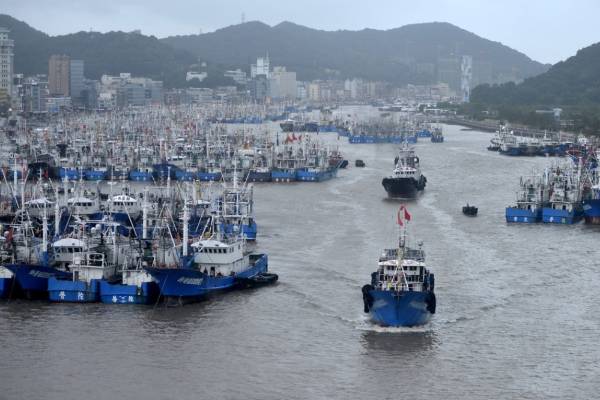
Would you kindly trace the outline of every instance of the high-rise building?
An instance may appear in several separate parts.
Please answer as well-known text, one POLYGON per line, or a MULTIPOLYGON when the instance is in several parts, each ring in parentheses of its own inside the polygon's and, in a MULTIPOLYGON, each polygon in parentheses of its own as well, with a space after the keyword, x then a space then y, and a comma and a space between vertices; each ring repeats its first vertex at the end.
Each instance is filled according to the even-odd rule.
POLYGON ((470 98, 470 94, 472 81, 472 75, 473 77, 472 68, 473 60, 471 56, 464 55, 462 58, 461 69, 461 86, 462 102, 469 102, 470 98))
POLYGON ((264 58, 260 57, 261 58, 257 58, 257 60, 256 64, 252 64, 251 67, 251 78, 255 78, 260 75, 264 75, 267 79, 270 77, 270 61, 268 55, 264 58))
POLYGON ((9 38, 9 30, 5 28, 0 28, 0 90, 5 91, 7 95, 13 96, 13 84, 14 62, 14 41, 9 38))
POLYGON ((70 84, 70 57, 65 55, 51 55, 49 62, 49 69, 48 80, 50 95, 53 96, 61 96, 68 97, 70 94, 69 88, 70 84))
POLYGON ((457 92, 461 89, 461 72, 462 58, 457 56, 450 55, 438 58, 437 65, 437 79, 438 83, 447 83, 451 89, 457 92))
POLYGON ((275 98, 280 98, 295 99, 297 96, 297 86, 296 73, 294 72, 287 71, 285 67, 274 67, 269 80, 270 97, 275 98))
POLYGON ((251 80, 250 85, 250 90, 252 98, 259 101, 263 101, 269 94, 269 81, 265 75, 261 74, 251 80))
POLYGON ((69 92, 71 97, 76 103, 80 102, 83 92, 85 88, 84 81, 84 60, 70 60, 70 85, 69 92))

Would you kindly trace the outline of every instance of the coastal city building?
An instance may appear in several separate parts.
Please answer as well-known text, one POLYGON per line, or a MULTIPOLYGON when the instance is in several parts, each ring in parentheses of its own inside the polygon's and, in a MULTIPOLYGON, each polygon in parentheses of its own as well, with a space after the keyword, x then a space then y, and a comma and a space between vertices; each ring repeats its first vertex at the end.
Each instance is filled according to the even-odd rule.
POLYGON ((207 72, 196 72, 188 71, 186 74, 186 81, 190 81, 194 79, 196 79, 200 82, 207 78, 208 75, 207 72))
POLYGON ((260 75, 264 75, 268 79, 270 76, 270 62, 268 54, 265 58, 261 57, 257 58, 256 64, 251 64, 251 78, 255 78, 260 75))
POLYGON ((69 88, 70 84, 70 72, 71 66, 70 61, 70 57, 66 55, 52 55, 49 60, 48 79, 49 88, 51 96, 57 96, 68 97, 70 94, 69 88))
POLYGON ((70 78, 69 93, 74 103, 81 103, 82 99, 82 95, 85 88, 84 65, 84 61, 72 59, 70 62, 70 68, 69 72, 70 78))
POLYGON ((230 78, 235 82, 240 85, 246 85, 248 82, 247 73, 241 70, 241 69, 237 69, 235 70, 231 70, 225 71, 224 76, 230 78))
POLYGON ((297 95, 297 87, 296 74, 295 72, 287 71, 285 67, 279 66, 273 68, 273 70, 269 79, 269 96, 274 99, 295 99, 297 95))
POLYGON ((142 106, 155 104, 159 104, 163 102, 163 81, 155 81, 149 78, 141 77, 134 77, 129 73, 122 73, 118 76, 102 75, 100 82, 100 87, 98 101, 98 106, 107 109, 116 107, 120 108, 132 106, 142 106))
POLYGON ((0 27, 0 90, 5 92, 5 95, 12 96, 13 94, 13 85, 14 63, 14 41, 8 37, 10 32, 8 29, 0 27))

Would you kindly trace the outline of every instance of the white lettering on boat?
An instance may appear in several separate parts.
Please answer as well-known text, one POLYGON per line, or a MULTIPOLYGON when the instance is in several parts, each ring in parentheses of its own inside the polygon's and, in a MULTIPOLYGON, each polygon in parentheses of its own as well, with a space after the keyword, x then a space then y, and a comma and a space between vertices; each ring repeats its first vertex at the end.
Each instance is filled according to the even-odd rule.
POLYGON ((178 279, 177 282, 184 284, 191 285, 201 285, 203 281, 203 278, 192 278, 182 277, 178 279))
POLYGON ((39 278, 47 278, 45 279, 52 277, 53 275, 52 273, 44 272, 37 270, 31 270, 29 273, 31 276, 39 278))

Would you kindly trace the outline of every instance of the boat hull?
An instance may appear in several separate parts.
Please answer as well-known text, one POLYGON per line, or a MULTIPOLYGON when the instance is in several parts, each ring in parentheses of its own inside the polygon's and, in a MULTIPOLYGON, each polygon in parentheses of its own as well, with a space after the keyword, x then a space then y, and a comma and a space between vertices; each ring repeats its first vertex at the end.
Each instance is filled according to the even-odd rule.
POLYGON ((389 327, 411 327, 423 325, 429 322, 433 314, 429 310, 433 292, 428 291, 420 292, 408 291, 400 292, 377 290, 372 290, 368 292, 372 297, 372 304, 369 310, 369 315, 373 322, 379 325, 389 327))
POLYGON ((533 210, 523 209, 515 207, 507 207, 505 212, 506 222, 509 223, 535 223, 540 222, 542 217, 540 208, 533 210))
POLYGON ((296 181, 296 171, 292 169, 290 170, 272 170, 271 173, 271 180, 274 182, 292 182, 296 181))
POLYGON ((84 172, 84 176, 85 180, 90 181, 102 181, 106 179, 106 171, 92 170, 87 170, 84 172))
POLYGON ((337 175, 337 168, 328 168, 321 170, 316 171, 312 171, 305 169, 301 169, 297 170, 297 174, 296 177, 297 181, 310 182, 319 182, 326 181, 331 179, 337 175))
POLYGON ((54 277, 48 278, 48 297, 51 302, 80 303, 90 303, 99 301, 99 279, 93 279, 89 282, 68 280, 58 279, 54 277))
POLYGON ((198 179, 201 181, 220 181, 222 178, 222 174, 219 172, 199 172, 198 175, 198 179))
POLYGON ((271 182, 271 172, 269 171, 262 172, 254 171, 249 171, 247 178, 248 183, 249 182, 271 182))
POLYGON ((58 270, 55 268, 41 265, 23 264, 8 264, 3 266, 8 269, 14 274, 14 278, 20 289, 27 298, 40 297, 47 297, 48 293, 48 282, 51 277, 58 277, 64 279, 71 279, 72 275, 71 273, 58 270))
POLYGON ((583 202, 584 215, 585 223, 587 224, 600 225, 600 199, 590 199, 583 202))
POLYGON ((130 171, 129 174, 129 180, 133 181, 137 181, 148 182, 153 180, 153 176, 151 172, 139 171, 130 171))
POLYGON ((424 189, 425 185, 424 181, 420 183, 420 182, 412 178, 385 178, 382 180, 382 184, 387 193, 389 197, 396 198, 412 198, 416 197, 418 192, 424 189))
POLYGON ((154 282, 143 282, 141 286, 120 284, 113 284, 103 280, 100 283, 100 301, 105 304, 146 304, 146 305, 155 303, 159 295, 159 290, 158 285, 154 282))
POLYGON ((147 268, 147 270, 157 282, 161 295, 165 297, 168 302, 183 303, 199 301, 213 293, 234 288, 236 283, 236 278, 249 278, 268 271, 268 261, 266 255, 262 254, 260 255, 255 255, 252 264, 244 271, 234 276, 210 276, 196 269, 180 268, 147 268))
POLYGON ((11 294, 13 287, 14 278, 0 278, 0 298, 8 298, 11 294))
POLYGON ((564 225, 577 223, 583 216, 583 211, 578 209, 570 211, 566 210, 559 210, 547 207, 542 209, 542 222, 547 223, 564 225))

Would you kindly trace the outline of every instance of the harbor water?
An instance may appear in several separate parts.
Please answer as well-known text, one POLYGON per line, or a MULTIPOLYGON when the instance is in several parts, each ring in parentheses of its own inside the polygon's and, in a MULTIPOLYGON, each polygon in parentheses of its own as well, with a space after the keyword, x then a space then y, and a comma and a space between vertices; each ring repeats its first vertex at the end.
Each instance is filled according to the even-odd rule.
POLYGON ((261 184, 255 185, 255 214, 261 228, 257 248, 268 253, 270 270, 279 274, 279 284, 261 289, 236 292, 184 307, 110 306, 99 304, 54 304, 16 300, 0 302, 0 398, 105 399, 383 399, 393 398, 498 399, 597 399, 600 386, 599 344, 600 316, 598 240, 600 229, 587 225, 559 226, 538 224, 506 225, 504 211, 513 201, 520 177, 548 164, 544 158, 510 158, 485 150, 492 135, 444 125, 445 143, 435 144, 424 138, 415 146, 428 186, 419 198, 406 204, 413 218, 409 224, 410 235, 423 240, 429 268, 436 274, 437 312, 427 327, 402 329, 373 327, 364 314, 360 287, 369 281, 382 248, 395 246, 397 236, 396 213, 400 202, 387 199, 380 180, 391 172, 398 145, 353 145, 331 133, 318 135, 331 144, 338 144, 351 165, 334 179, 323 183, 261 184), (460 208, 467 203, 480 207, 477 218, 464 217, 460 208), (365 160, 366 168, 354 168, 356 158, 365 160))

